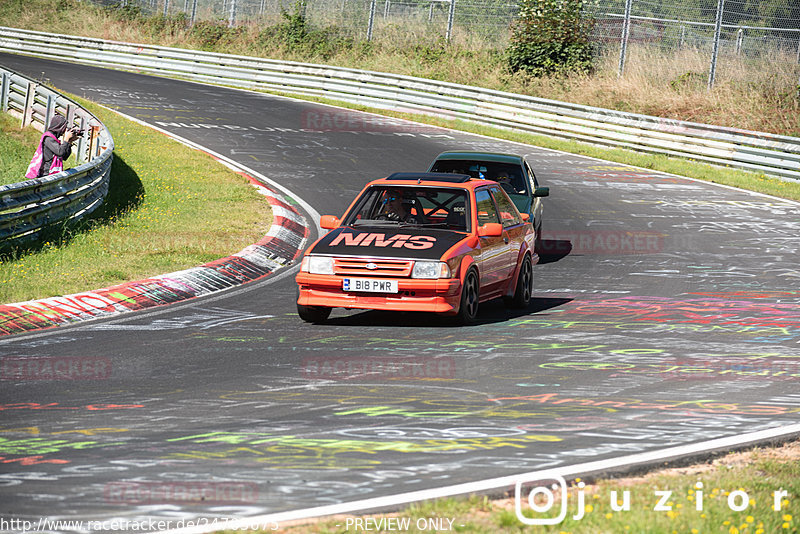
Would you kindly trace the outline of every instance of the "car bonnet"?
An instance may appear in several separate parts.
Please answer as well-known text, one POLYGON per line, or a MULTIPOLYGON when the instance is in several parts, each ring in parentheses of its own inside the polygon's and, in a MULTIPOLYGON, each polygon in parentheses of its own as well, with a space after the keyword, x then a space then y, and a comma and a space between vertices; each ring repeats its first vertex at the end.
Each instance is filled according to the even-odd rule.
POLYGON ((313 246, 311 253, 324 255, 347 256, 389 257, 434 260, 440 259, 444 253, 460 241, 468 238, 469 234, 441 229, 399 228, 375 227, 343 227, 336 228, 324 236, 313 246))

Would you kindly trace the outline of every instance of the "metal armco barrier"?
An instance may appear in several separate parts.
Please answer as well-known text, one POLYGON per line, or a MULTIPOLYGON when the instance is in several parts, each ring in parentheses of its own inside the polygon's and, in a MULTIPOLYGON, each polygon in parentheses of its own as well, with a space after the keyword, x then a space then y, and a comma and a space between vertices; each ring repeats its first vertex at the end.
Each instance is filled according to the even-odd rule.
POLYGON ((121 68, 141 72, 238 87, 319 96, 383 109, 430 114, 549 136, 684 158, 792 179, 800 179, 800 138, 674 120, 577 105, 469 86, 399 75, 329 66, 298 63, 164 47, 117 42, 77 36, 58 35, 0 27, 0 50, 105 67, 121 68))
MULTIPOLYGON (((85 130, 75 149, 76 159, 79 165, 59 173, 10 185, 0 186, 0 247, 36 237, 39 232, 45 228, 63 224, 80 219, 100 206, 107 193, 112 160, 113 140, 105 127, 96 117, 73 101, 30 79, 1 67, 0 101, 1 111, 20 118, 23 127, 30 125, 43 132, 53 115, 57 113, 65 117, 69 126, 77 126, 85 130)), ((31 145, 31 156, 37 147, 31 145)))

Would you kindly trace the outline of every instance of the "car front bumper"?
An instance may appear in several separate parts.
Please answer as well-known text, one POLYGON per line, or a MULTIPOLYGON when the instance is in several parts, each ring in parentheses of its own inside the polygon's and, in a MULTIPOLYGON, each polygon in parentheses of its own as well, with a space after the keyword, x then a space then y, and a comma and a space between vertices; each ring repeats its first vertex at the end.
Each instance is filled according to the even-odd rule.
POLYGON ((458 312, 461 292, 461 282, 458 278, 436 280, 399 278, 397 294, 346 292, 342 289, 344 276, 334 275, 317 275, 301 272, 295 277, 299 287, 298 304, 304 306, 317 306, 398 311, 415 311, 453 314, 458 312))

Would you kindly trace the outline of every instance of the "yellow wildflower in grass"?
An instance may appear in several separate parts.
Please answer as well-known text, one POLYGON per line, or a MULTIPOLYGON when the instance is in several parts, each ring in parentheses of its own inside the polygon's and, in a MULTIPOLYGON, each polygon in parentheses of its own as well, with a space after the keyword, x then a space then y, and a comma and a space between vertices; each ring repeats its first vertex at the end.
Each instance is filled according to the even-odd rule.
POLYGON ((787 522, 791 522, 793 517, 793 516, 789 514, 784 514, 786 515, 783 515, 782 519, 787 522))

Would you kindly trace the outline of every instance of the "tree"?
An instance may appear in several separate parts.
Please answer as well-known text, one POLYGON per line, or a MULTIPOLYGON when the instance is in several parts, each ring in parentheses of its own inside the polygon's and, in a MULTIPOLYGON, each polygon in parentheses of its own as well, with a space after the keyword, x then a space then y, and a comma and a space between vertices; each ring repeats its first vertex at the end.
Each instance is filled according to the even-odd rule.
POLYGON ((508 50, 508 62, 512 71, 525 70, 536 76, 573 71, 591 72, 593 66, 594 54, 590 39, 590 35, 594 20, 583 12, 587 0, 521 0, 518 18, 512 24, 511 43, 508 50))

